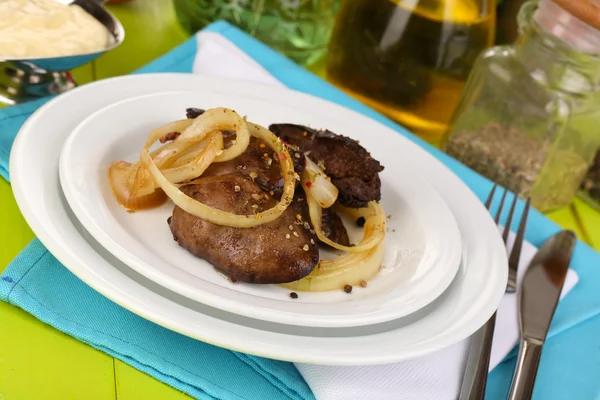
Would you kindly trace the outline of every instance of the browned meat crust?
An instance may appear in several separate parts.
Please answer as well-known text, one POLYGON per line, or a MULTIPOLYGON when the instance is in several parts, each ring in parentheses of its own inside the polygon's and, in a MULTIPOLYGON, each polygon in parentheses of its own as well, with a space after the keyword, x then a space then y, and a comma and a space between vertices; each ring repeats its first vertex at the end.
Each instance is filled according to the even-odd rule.
POLYGON ((330 208, 322 210, 322 222, 321 226, 324 233, 329 239, 339 244, 346 246, 350 246, 350 242, 348 234, 346 229, 339 215, 335 211, 330 208))
MULTIPOLYGON (((309 274, 319 261, 319 255, 316 236, 304 222, 309 220, 308 209, 305 201, 299 201, 297 197, 281 216, 273 222, 250 228, 234 228, 213 224, 198 218, 176 207, 169 221, 169 225, 175 240, 191 253, 206 260, 233 280, 255 283, 283 283, 297 280, 309 274), (301 220, 297 220, 297 215, 302 216, 301 220)), ((271 208, 277 201, 271 197, 267 198, 259 186, 238 173, 204 178, 197 184, 185 187, 184 191, 187 195, 212 207, 225 211, 241 214, 250 214, 271 208)))
POLYGON ((366 206, 371 201, 379 201, 381 197, 381 185, 379 174, 384 168, 379 162, 371 157, 370 153, 356 141, 347 137, 325 130, 318 131, 304 126, 292 124, 271 124, 269 129, 287 143, 297 146, 315 162, 325 167, 325 172, 339 190, 338 202, 347 207, 357 208, 366 206))
POLYGON ((189 119, 193 119, 197 117, 205 112, 205 110, 198 108, 187 108, 186 111, 186 117, 189 119))
MULTIPOLYGON (((203 176, 217 176, 238 173, 248 177, 253 177, 263 190, 268 193, 272 191, 275 196, 280 197, 283 186, 283 179, 281 175, 280 165, 280 161, 278 157, 262 140, 252 137, 248 146, 244 153, 232 160, 219 163, 214 163, 204 172, 203 176)), ((300 176, 303 172, 305 167, 305 159, 303 153, 289 148, 289 152, 293 159, 295 172, 300 176)))

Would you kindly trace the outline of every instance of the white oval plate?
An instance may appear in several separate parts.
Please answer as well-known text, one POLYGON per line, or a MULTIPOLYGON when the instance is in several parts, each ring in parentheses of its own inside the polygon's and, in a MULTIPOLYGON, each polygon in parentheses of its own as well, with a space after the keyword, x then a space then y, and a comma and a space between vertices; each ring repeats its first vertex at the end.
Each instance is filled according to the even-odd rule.
POLYGON ((496 226, 483 205, 465 184, 439 161, 405 137, 363 115, 322 99, 281 88, 272 88, 213 77, 184 74, 146 74, 109 79, 77 88, 50 101, 39 109, 23 126, 13 145, 10 162, 11 185, 20 209, 33 231, 54 256, 84 282, 114 302, 135 313, 164 327, 211 344, 259 356, 288 361, 332 365, 370 365, 396 362, 429 354, 465 339, 485 323, 497 308, 504 293, 507 279, 507 256, 496 226), (216 310, 177 295, 151 282, 116 260, 100 246, 96 246, 85 230, 79 226, 63 195, 58 177, 59 154, 67 137, 83 119, 98 109, 124 99, 167 90, 218 90, 278 99, 281 103, 311 111, 327 109, 332 119, 349 121, 358 129, 386 134, 389 146, 410 148, 412 159, 421 165, 419 172, 433 184, 452 210, 459 225, 463 242, 463 258, 458 273, 449 288, 435 301, 425 308, 382 329, 379 325, 340 329, 306 328, 267 323, 216 310))
MULTIPOLYGON (((249 317, 273 322, 316 327, 350 327, 385 322, 405 316, 429 304, 447 288, 458 270, 462 246, 458 227, 451 211, 436 191, 421 177, 414 172, 419 166, 411 163, 405 149, 387 146, 385 140, 370 132, 358 131, 350 125, 329 119, 326 115, 236 93, 177 91, 137 97, 113 104, 90 115, 73 131, 63 147, 60 160, 60 175, 63 191, 76 216, 93 237, 118 259, 153 281, 177 293, 210 306, 249 317), (172 201, 154 210, 129 213, 120 207, 112 195, 107 175, 108 165, 117 160, 136 161, 150 131, 169 122, 184 118, 187 107, 211 108, 216 107, 232 108, 251 121, 266 126, 275 122, 292 122, 331 130, 360 141, 386 168, 382 173, 382 205, 388 216, 384 266, 365 288, 356 287, 350 295, 341 290, 318 293, 301 292, 298 299, 290 299, 290 290, 277 285, 233 284, 207 262, 192 255, 176 243, 166 222, 173 209, 172 201)), ((333 252, 321 252, 323 257, 331 258, 333 252)), ((361 231, 357 229, 354 236, 361 237, 361 231)))

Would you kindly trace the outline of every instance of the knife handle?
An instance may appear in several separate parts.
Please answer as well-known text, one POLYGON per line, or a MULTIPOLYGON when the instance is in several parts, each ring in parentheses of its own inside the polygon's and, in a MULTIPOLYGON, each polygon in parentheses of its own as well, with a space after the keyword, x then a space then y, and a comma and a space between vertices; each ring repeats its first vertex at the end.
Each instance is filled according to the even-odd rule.
POLYGON ((472 336, 464 375, 458 400, 484 400, 489 369, 489 364, 494 330, 496 319, 496 313, 494 313, 490 319, 472 336))
POLYGON ((537 374, 539 364, 542 351, 542 342, 524 338, 521 341, 517 362, 509 394, 507 400, 524 400, 531 399, 537 374))

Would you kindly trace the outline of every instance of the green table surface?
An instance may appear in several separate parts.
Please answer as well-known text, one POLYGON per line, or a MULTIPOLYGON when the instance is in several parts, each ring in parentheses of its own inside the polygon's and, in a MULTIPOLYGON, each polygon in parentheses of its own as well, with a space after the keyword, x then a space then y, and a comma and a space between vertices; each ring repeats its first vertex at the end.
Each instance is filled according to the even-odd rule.
MULTIPOLYGON (((174 400, 190 397, 125 364, 44 324, 16 307, 0 302, 0 400, 68 400, 151 399, 174 400)), ((126 74, 142 66, 187 39, 188 35, 182 31, 176 21, 170 0, 135 0, 127 3, 111 5, 110 8, 122 22, 126 30, 126 40, 119 48, 101 57, 92 65, 87 65, 73 72, 75 77, 81 83, 112 76, 126 74)), ((0 257, 0 272, 35 236, 24 220, 15 202, 9 183, 0 179, 0 257)), ((548 216, 564 227, 576 231, 580 238, 596 248, 600 248, 600 214, 582 201, 577 199, 571 205, 548 216)))

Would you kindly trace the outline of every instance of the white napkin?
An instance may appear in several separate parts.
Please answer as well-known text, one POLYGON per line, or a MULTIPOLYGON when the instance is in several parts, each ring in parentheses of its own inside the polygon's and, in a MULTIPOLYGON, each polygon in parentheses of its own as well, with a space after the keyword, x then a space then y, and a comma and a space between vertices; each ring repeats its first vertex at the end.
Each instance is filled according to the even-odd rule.
POLYGON ((195 60, 193 66, 193 72, 250 81, 277 86, 284 86, 259 64, 230 41, 218 33, 212 32, 199 32, 196 36, 198 48, 195 60))
MULTIPOLYGON (((455 400, 458 395, 468 352, 469 338, 448 348, 418 359, 387 365, 360 367, 321 366, 302 364, 295 365, 309 385, 318 400, 366 399, 375 400, 455 400)), ((517 294, 505 294, 498 309, 490 361, 490 371, 497 366, 519 341, 519 331, 517 305, 517 294)), ((518 285, 522 279, 527 268, 537 249, 528 242, 523 242, 518 275, 518 285)), ((567 275, 561 296, 564 297, 578 281, 577 273, 570 269, 567 275)), ((509 245, 514 239, 514 234, 510 234, 509 245)))
MULTIPOLYGON (((455 345, 421 358, 394 364, 363 367, 345 367, 297 364, 296 366, 312 390, 317 400, 388 400, 447 400, 455 400, 459 392, 469 344, 469 338, 455 345)), ((210 32, 201 32, 197 34, 198 50, 193 67, 193 72, 258 82, 263 84, 284 86, 261 66, 230 41, 218 33, 210 32)), ((498 311, 490 364, 490 370, 497 366, 519 340, 519 332, 516 294, 505 294, 498 311)), ((518 281, 523 277, 526 268, 536 252, 536 247, 524 242, 520 262, 518 281)), ((561 298, 578 282, 578 275, 572 270, 568 271, 561 298)), ((510 242, 515 238, 511 235, 510 242)))

